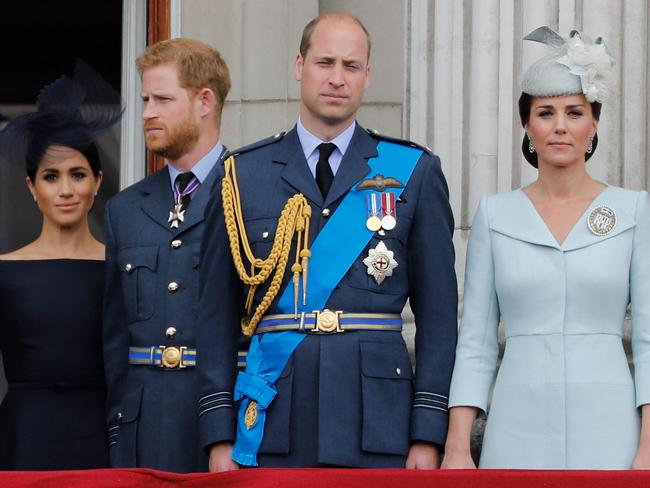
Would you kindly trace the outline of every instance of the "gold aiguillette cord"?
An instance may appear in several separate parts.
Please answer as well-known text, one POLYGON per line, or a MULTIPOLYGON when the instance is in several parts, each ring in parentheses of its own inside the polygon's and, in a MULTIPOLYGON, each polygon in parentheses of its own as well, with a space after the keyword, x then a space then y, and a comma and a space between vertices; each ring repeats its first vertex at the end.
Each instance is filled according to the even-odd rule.
POLYGON ((308 240, 311 210, 306 198, 300 193, 288 199, 279 217, 272 247, 267 259, 260 259, 253 255, 246 232, 241 205, 241 200, 237 180, 234 156, 230 156, 225 162, 225 175, 222 181, 222 200, 226 227, 233 261, 240 278, 249 288, 246 304, 247 316, 242 321, 242 332, 248 336, 252 336, 257 325, 279 292, 289 258, 293 236, 297 234, 296 251, 296 261, 292 266, 294 290, 294 312, 297 318, 300 275, 303 274, 303 305, 306 305, 307 275, 308 261, 311 254, 308 248, 308 240), (258 285, 265 283, 272 275, 271 282, 259 305, 251 315, 254 297, 258 285), (250 265, 250 274, 247 270, 242 257, 241 249, 250 265))

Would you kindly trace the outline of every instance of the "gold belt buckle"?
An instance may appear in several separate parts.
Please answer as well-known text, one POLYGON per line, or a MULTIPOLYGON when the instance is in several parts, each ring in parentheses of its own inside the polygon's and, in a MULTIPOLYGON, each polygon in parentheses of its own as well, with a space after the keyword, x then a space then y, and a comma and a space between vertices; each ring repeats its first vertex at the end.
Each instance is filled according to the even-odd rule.
POLYGON ((342 311, 332 311, 328 309, 320 311, 316 310, 313 312, 315 315, 315 326, 312 332, 331 333, 343 332, 340 326, 340 321, 339 319, 342 311))
POLYGON ((161 363, 160 367, 164 367, 172 369, 175 368, 184 368, 186 367, 183 361, 183 354, 187 347, 183 346, 179 348, 175 347, 171 347, 159 346, 161 350, 161 363))

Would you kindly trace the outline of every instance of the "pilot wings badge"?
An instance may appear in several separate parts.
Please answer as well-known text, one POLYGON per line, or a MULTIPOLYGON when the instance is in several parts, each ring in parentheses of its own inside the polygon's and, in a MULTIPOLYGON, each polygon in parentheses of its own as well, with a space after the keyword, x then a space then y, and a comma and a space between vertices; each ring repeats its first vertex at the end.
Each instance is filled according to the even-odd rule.
POLYGON ((372 190, 376 191, 381 192, 389 188, 404 188, 404 184, 397 179, 393 177, 385 177, 381 174, 377 174, 371 178, 365 179, 356 187, 357 191, 368 190, 372 190))

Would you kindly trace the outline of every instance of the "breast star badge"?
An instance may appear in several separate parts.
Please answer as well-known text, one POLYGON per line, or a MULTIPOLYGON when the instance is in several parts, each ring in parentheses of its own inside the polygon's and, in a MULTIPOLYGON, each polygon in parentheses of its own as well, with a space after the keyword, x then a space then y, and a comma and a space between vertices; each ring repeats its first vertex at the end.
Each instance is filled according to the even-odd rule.
POLYGON ((393 251, 388 250, 383 241, 380 241, 374 249, 370 249, 367 257, 362 261, 367 267, 367 273, 373 276, 379 285, 383 282, 386 277, 392 276, 394 269, 398 266, 398 262, 394 259, 394 255, 393 251))

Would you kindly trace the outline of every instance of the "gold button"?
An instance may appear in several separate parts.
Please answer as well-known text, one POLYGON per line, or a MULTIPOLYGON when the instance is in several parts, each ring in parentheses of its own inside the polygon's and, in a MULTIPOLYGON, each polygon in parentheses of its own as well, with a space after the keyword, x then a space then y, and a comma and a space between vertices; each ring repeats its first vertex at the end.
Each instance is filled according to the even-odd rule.
POLYGON ((181 247, 182 243, 183 242, 179 239, 176 239, 171 242, 171 246, 173 249, 177 249, 181 247))
POLYGON ((170 282, 167 287, 169 292, 174 292, 178 290, 179 286, 177 282, 170 282))
POLYGON ((400 368, 396 368, 396 370, 395 371, 398 376, 402 375, 401 374, 401 370, 400 368))
POLYGON ((324 208, 322 211, 322 216, 325 217, 329 217, 330 215, 330 209, 328 208, 324 208))
POLYGON ((169 338, 174 338, 176 335, 177 331, 175 327, 168 327, 166 330, 165 335, 169 338))
POLYGON ((130 273, 133 269, 133 267, 131 263, 127 263, 124 268, 127 273, 130 273))

